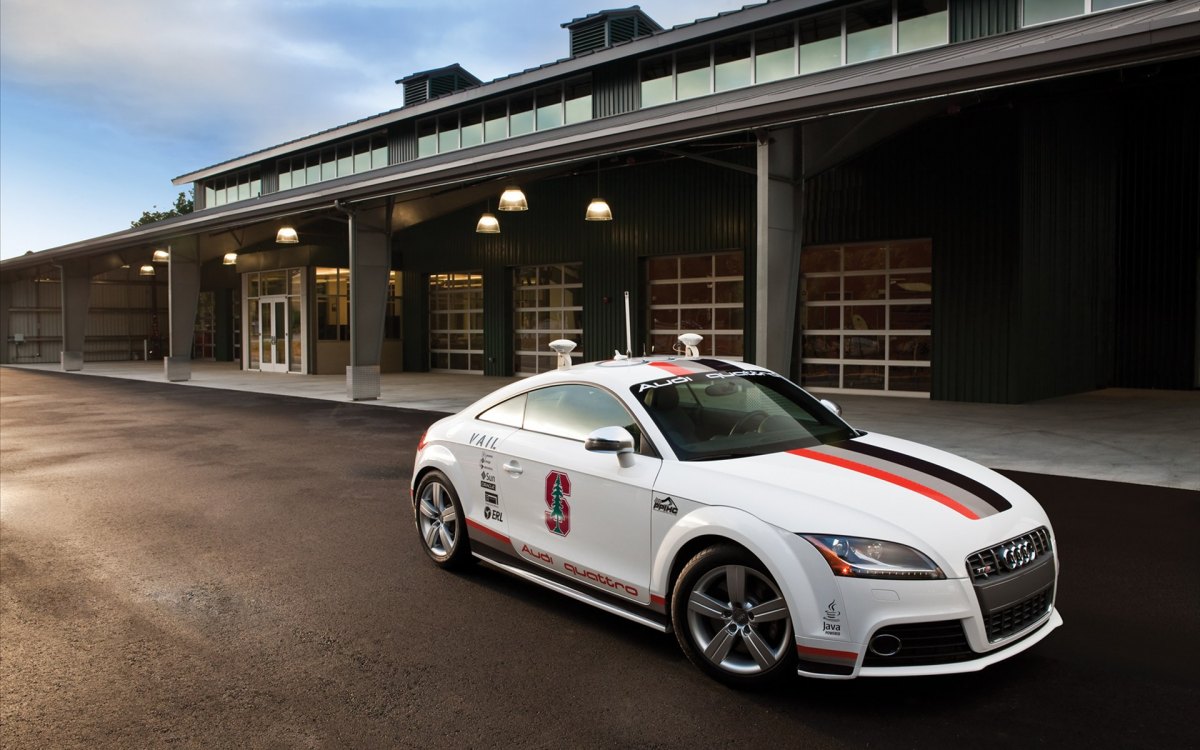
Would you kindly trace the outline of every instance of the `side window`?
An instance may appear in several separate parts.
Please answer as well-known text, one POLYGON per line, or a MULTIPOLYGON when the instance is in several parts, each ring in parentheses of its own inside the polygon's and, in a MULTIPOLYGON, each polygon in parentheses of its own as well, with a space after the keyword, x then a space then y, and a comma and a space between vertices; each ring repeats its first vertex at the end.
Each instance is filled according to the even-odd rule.
POLYGON ((582 385, 565 385, 545 388, 528 393, 523 429, 575 440, 583 441, 589 433, 601 427, 617 425, 624 427, 634 435, 635 441, 640 440, 640 433, 633 419, 622 405, 612 395, 601 389, 582 385))
POLYGON ((520 394, 493 407, 478 415, 479 420, 520 428, 524 417, 526 404, 526 394, 520 394))

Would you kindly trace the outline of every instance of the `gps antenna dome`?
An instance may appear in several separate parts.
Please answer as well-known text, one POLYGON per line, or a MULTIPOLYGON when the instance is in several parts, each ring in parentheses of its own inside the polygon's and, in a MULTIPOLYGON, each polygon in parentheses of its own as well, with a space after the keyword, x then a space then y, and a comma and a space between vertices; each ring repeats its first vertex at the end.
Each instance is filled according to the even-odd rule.
POLYGON ((688 357, 699 357, 698 346, 704 338, 698 334, 692 333, 686 333, 678 336, 679 343, 683 345, 684 349, 683 356, 688 357))
POLYGON ((570 354, 576 346, 575 342, 564 339, 558 339, 549 343, 550 348, 556 352, 557 356, 557 369, 567 369, 571 367, 571 359, 570 354))

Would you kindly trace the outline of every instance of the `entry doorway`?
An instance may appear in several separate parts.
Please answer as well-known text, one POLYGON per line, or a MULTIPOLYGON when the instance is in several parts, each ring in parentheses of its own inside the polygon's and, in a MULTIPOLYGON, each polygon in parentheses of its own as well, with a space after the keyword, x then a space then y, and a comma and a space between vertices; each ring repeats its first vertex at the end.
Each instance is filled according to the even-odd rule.
POLYGON ((256 345, 258 349, 259 369, 264 372, 287 372, 289 368, 288 363, 288 354, 291 350, 290 341, 290 327, 288 323, 288 297, 282 295, 258 298, 258 329, 255 333, 256 345))

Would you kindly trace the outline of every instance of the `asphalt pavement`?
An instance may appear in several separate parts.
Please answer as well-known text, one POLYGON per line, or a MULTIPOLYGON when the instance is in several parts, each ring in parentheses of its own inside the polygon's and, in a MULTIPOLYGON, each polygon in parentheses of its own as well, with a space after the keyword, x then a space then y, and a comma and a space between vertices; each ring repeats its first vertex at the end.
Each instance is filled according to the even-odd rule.
POLYGON ((682 657, 673 639, 483 567, 464 575, 441 572, 426 559, 413 532, 407 485, 417 438, 438 413, 8 369, 0 375, 0 745, 4 748, 134 747, 713 748, 744 746, 823 748, 1197 747, 1200 741, 1193 708, 1200 703, 1200 574, 1194 564, 1194 536, 1200 528, 1200 492, 1010 472, 1042 501, 1056 526, 1062 565, 1058 603, 1066 625, 1025 654, 979 673, 939 678, 830 681, 800 680, 768 693, 737 693, 704 677, 682 657))

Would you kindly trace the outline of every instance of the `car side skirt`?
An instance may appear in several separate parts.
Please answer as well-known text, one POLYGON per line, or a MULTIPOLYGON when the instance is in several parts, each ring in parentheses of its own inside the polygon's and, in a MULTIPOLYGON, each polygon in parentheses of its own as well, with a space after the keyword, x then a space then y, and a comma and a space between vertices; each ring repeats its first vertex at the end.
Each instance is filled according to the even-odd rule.
POLYGON ((664 633, 670 632, 670 625, 665 616, 646 610, 633 609, 620 600, 578 587, 565 580, 560 580, 556 575, 553 579, 516 558, 493 549, 476 545, 472 550, 473 556, 497 569, 620 617, 664 633))

